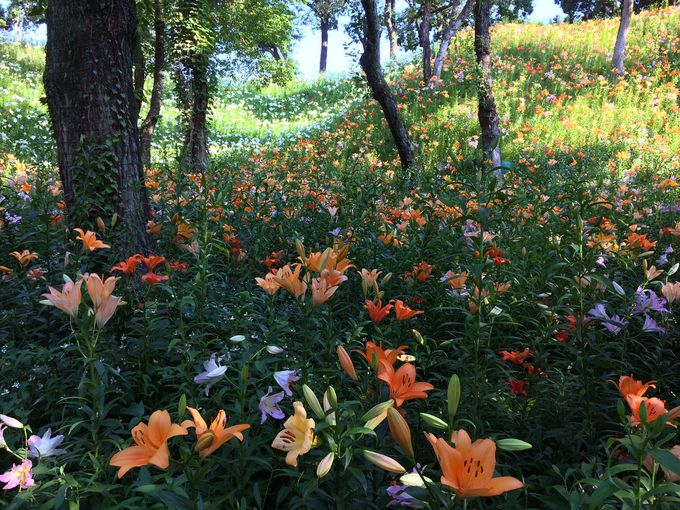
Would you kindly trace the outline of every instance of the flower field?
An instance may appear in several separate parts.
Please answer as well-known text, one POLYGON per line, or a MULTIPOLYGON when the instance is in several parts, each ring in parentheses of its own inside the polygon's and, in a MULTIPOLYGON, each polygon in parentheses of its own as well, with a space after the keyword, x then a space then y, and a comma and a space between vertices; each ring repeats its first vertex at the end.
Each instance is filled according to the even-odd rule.
POLYGON ((117 218, 69 229, 41 85, 43 50, 11 43, 0 43, 0 474, 0 508, 292 508, 674 509, 680 504, 680 298, 680 90, 680 10, 671 7, 634 16, 627 51, 628 73, 618 78, 609 67, 618 20, 553 25, 507 24, 492 28, 494 83, 503 134, 504 181, 500 181, 480 162, 472 31, 464 31, 452 44, 440 87, 425 87, 415 64, 390 65, 387 74, 419 152, 419 172, 404 175, 379 108, 360 81, 350 78, 259 90, 221 86, 213 106, 209 172, 188 173, 177 165, 177 114, 170 99, 155 137, 153 169, 145 177, 154 215, 149 224, 154 253, 130 253, 119 243, 117 218))

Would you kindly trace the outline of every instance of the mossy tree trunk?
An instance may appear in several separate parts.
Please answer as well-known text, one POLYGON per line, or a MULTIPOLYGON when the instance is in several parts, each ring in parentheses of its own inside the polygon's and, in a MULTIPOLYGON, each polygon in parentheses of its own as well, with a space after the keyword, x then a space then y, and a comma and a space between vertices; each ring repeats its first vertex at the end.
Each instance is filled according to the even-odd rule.
POLYGON ((125 241, 131 249, 146 251, 150 245, 145 225, 149 217, 149 207, 140 156, 137 122, 138 103, 135 97, 132 78, 133 50, 136 26, 136 8, 134 0, 51 0, 46 11, 47 38, 44 80, 48 107, 57 148, 58 163, 70 222, 78 226, 92 225, 98 216, 106 219, 117 213, 122 224, 125 241))

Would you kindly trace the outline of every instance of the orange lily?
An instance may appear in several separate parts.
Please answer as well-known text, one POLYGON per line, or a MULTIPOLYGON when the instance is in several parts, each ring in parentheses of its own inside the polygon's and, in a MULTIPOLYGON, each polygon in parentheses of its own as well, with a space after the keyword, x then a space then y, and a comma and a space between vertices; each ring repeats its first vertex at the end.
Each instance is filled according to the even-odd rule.
POLYGON ((404 304, 403 300, 393 300, 394 304, 396 319, 399 321, 407 320, 419 314, 423 314, 425 311, 419 311, 413 310, 404 304))
POLYGON ((50 286, 49 289, 49 293, 41 294, 49 302, 43 304, 50 304, 73 318, 77 316, 79 306, 82 299, 81 287, 83 282, 82 279, 75 283, 69 279, 62 287, 62 291, 60 292, 50 286))
POLYGON ((370 271, 366 269, 363 269, 359 272, 357 272, 365 283, 367 287, 372 287, 376 283, 379 276, 383 272, 376 269, 370 271))
POLYGON ((142 256, 139 254, 135 254, 130 257, 124 261, 119 262, 119 263, 111 268, 110 272, 116 271, 120 271, 127 275, 134 274, 138 265, 142 260, 142 256))
POLYGON ((395 363, 400 355, 405 352, 406 346, 400 346, 395 349, 383 349, 381 341, 379 346, 368 340, 365 347, 366 351, 365 353, 358 350, 352 350, 352 352, 356 352, 365 358, 366 360, 373 369, 379 373, 383 371, 385 366, 389 365, 391 368, 395 363))
POLYGON ((370 320, 375 324, 379 324, 384 318, 388 316, 390 312, 394 305, 390 304, 387 304, 383 307, 380 299, 378 299, 376 303, 368 299, 365 302, 364 308, 368 311, 370 320))
POLYGON ((312 303, 314 307, 319 306, 327 301, 337 291, 338 287, 336 286, 329 286, 328 281, 322 278, 314 278, 312 281, 312 303))
POLYGON ((516 478, 507 476, 493 478, 496 461, 496 443, 490 439, 479 439, 472 443, 467 431, 461 430, 452 432, 451 439, 455 444, 455 448, 450 446, 443 438, 438 438, 429 433, 425 433, 426 438, 433 448, 442 470, 441 483, 451 488, 460 498, 496 496, 505 492, 521 488, 524 484, 516 478))
POLYGON ((680 416, 680 406, 668 411, 665 407, 665 402, 656 397, 652 398, 643 397, 633 394, 629 394, 624 397, 633 414, 630 420, 631 425, 637 427, 642 423, 648 424, 668 413, 668 424, 675 427, 670 421, 680 416), (646 419, 642 422, 640 414, 640 407, 643 401, 645 403, 646 415, 646 419))
POLYGON ((314 419, 307 419, 307 414, 302 403, 298 401, 293 404, 294 408, 294 415, 289 417, 284 424, 284 430, 278 433, 271 446, 276 449, 287 452, 286 459, 286 463, 294 468, 298 465, 297 457, 306 453, 313 447, 314 435, 313 431, 315 426, 314 419))
POLYGON ((97 327, 103 327, 111 318, 121 300, 121 297, 111 295, 119 277, 110 277, 103 281, 97 274, 93 273, 87 277, 86 282, 89 296, 95 309, 95 319, 97 327))
POLYGON ((165 470, 169 464, 169 452, 167 440, 175 436, 188 434, 186 428, 176 424, 171 423, 170 414, 165 410, 157 410, 150 416, 148 425, 144 423, 140 423, 132 429, 132 436, 136 445, 127 448, 117 453, 112 458, 108 464, 120 468, 117 475, 119 479, 132 468, 153 465, 165 470))
POLYGON ((416 370, 415 366, 409 363, 404 363, 395 373, 394 366, 383 362, 382 366, 384 369, 377 377, 386 383, 390 389, 390 396, 395 402, 395 407, 400 407, 404 401, 420 398, 428 398, 426 391, 430 391, 435 388, 432 384, 424 382, 416 382, 416 370))
POLYGON ((277 274, 270 272, 266 274, 264 279, 257 277, 255 279, 258 286, 259 286, 270 296, 276 293, 281 287, 274 279, 277 274))
POLYGON ((83 229, 76 228, 72 229, 79 234, 76 239, 81 240, 85 249, 90 252, 94 251, 96 249, 111 248, 111 246, 103 243, 103 242, 97 239, 95 232, 91 231, 84 232, 83 229))
POLYGON ((649 388, 655 388, 655 381, 650 381, 643 384, 642 382, 635 379, 631 376, 620 376, 618 384, 613 381, 608 381, 616 385, 621 395, 625 397, 630 394, 642 397, 649 388))
POLYGON ((307 283, 299 279, 301 268, 299 265, 293 273, 289 265, 286 265, 278 270, 276 275, 273 280, 297 299, 304 295, 307 289, 307 283))
POLYGON ((144 264, 150 271, 154 271, 157 265, 165 261, 165 257, 155 255, 151 255, 147 257, 141 257, 141 260, 144 264))
POLYGON ((228 441, 236 436, 242 442, 244 438, 241 432, 250 428, 250 424, 240 424, 226 427, 227 419, 224 410, 220 410, 215 418, 208 427, 198 410, 187 406, 187 410, 192 414, 193 421, 187 420, 182 423, 183 428, 194 427, 197 435, 197 442, 196 449, 201 457, 206 457, 215 451, 228 441))
POLYGON ((29 264, 34 260, 35 260, 40 256, 35 252, 31 252, 28 250, 23 250, 22 252, 14 251, 9 254, 11 256, 15 258, 19 263, 22 268, 26 267, 29 264))

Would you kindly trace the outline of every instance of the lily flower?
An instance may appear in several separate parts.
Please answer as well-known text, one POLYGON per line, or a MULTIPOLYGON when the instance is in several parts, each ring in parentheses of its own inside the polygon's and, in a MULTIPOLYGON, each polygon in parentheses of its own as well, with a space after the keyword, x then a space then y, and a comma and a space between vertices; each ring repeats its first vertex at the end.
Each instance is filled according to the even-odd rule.
POLYGON ((261 412, 261 423, 265 423, 268 415, 275 419, 283 419, 285 416, 284 412, 280 409, 279 404, 284 398, 285 395, 283 391, 272 394, 273 390, 271 386, 269 386, 268 391, 265 395, 260 398, 259 408, 261 412))
POLYGON ((104 282, 98 274, 93 273, 86 277, 85 277, 88 294, 95 309, 99 308, 102 304, 110 298, 113 291, 114 291, 116 283, 120 278, 118 277, 108 277, 104 282))
POLYGON ((655 383, 657 381, 649 381, 643 384, 642 382, 635 379, 631 376, 620 376, 618 384, 614 381, 607 381, 617 386, 620 393, 624 398, 630 394, 641 397, 646 393, 649 388, 656 388, 655 383))
POLYGON ((213 353, 209 359, 203 363, 204 368, 204 372, 200 373, 194 378, 194 382, 198 384, 205 384, 205 395, 209 397, 209 392, 212 386, 224 377, 228 367, 219 365, 219 359, 216 353, 213 353))
POLYGON ((314 431, 315 423, 313 419, 307 418, 307 414, 302 403, 298 401, 293 404, 294 408, 294 415, 290 416, 284 424, 284 429, 276 437, 271 445, 273 448, 287 452, 286 459, 286 464, 294 467, 298 466, 297 457, 305 454, 312 448, 314 440, 314 431))
POLYGON ((630 420, 630 424, 635 427, 639 427, 643 423, 648 424, 667 414, 668 413, 667 419, 669 425, 673 426, 670 421, 680 416, 680 406, 668 411, 665 407, 665 402, 655 397, 651 398, 643 397, 633 394, 628 394, 625 398, 628 405, 632 413, 630 420), (643 401, 645 405, 646 415, 645 421, 640 415, 640 408, 643 401))
POLYGON ((56 448, 64 441, 64 435, 58 435, 52 438, 51 435, 51 430, 49 427, 42 437, 37 435, 31 435, 28 439, 27 443, 29 448, 28 455, 31 457, 47 457, 65 453, 65 450, 56 448))
POLYGON ((407 320, 414 317, 419 314, 423 314, 425 312, 421 310, 417 311, 412 309, 405 305, 402 300, 393 300, 395 311, 396 319, 399 321, 407 320))
POLYGON ((124 261, 119 262, 119 263, 111 268, 110 272, 116 271, 120 271, 127 275, 134 274, 139 264, 142 260, 142 256, 139 254, 134 254, 124 261))
POLYGON ((381 365, 384 369, 377 377, 386 383, 390 390, 390 396, 395 402, 395 407, 400 407, 404 401, 420 398, 427 398, 427 392, 435 389, 432 384, 424 382, 416 382, 416 367, 409 363, 405 363, 395 372, 392 365, 385 363, 381 365))
POLYGON ((669 304, 676 301, 680 301, 680 282, 676 282, 672 283, 668 282, 663 284, 661 288, 661 293, 666 299, 669 304))
POLYGON ((376 283, 379 276, 383 272, 376 269, 370 270, 370 271, 364 268, 359 272, 356 273, 360 275, 363 283, 365 283, 366 287, 369 288, 373 287, 376 283))
POLYGON ((150 271, 154 271, 158 265, 166 260, 165 257, 153 255, 146 257, 141 257, 141 260, 144 264, 150 271))
POLYGON ((69 279, 62 287, 62 291, 60 292, 50 286, 48 288, 50 292, 41 295, 47 299, 41 303, 54 306, 74 319, 77 315, 82 298, 81 287, 83 282, 82 278, 75 283, 69 279))
POLYGON ((307 289, 307 285, 304 281, 300 280, 300 276, 301 266, 297 266, 294 272, 291 269, 289 265, 286 265, 278 270, 276 275, 273 280, 297 299, 304 295, 307 289))
POLYGON ((120 468, 117 475, 119 479, 132 468, 153 465, 165 470, 169 465, 169 450, 167 442, 170 438, 180 435, 187 435, 187 429, 171 422, 170 415, 166 410, 157 410, 150 416, 148 425, 143 422, 134 427, 131 432, 135 445, 127 448, 117 453, 111 458, 109 465, 120 468))
POLYGON ((367 299, 365 302, 364 308, 368 311, 369 317, 372 322, 377 325, 388 316, 390 312, 394 305, 390 304, 383 306, 379 298, 375 304, 372 300, 367 299))
POLYGON ((3 490, 10 490, 18 486, 20 490, 29 488, 35 485, 35 483, 32 477, 32 462, 28 459, 19 464, 20 465, 13 464, 11 469, 0 476, 0 482, 5 483, 3 490))
POLYGON ((365 353, 358 350, 352 350, 352 352, 356 352, 362 356, 366 360, 373 370, 380 374, 385 370, 384 366, 388 366, 393 367, 400 355, 404 353, 407 347, 405 346, 400 346, 395 349, 383 349, 382 342, 378 345, 375 345, 372 341, 367 341, 365 348, 366 349, 365 353))
POLYGON ((328 281, 322 278, 314 278, 312 281, 312 303, 314 307, 319 306, 327 301, 337 291, 338 287, 336 286, 329 286, 328 281))
POLYGON ((460 498, 496 496, 505 492, 521 488, 524 484, 516 478, 507 476, 493 478, 496 461, 496 443, 490 439, 478 439, 473 444, 467 432, 461 429, 452 433, 451 439, 455 444, 455 448, 450 446, 443 438, 438 438, 430 433, 425 433, 426 438, 433 448, 442 470, 441 483, 451 488, 460 498))
POLYGON ((264 279, 257 277, 255 278, 257 285, 263 289, 267 294, 271 296, 275 294, 281 287, 275 280, 276 273, 270 272, 266 274, 264 279))
POLYGON ((141 281, 149 284, 150 288, 161 282, 170 280, 167 275, 159 275, 152 271, 146 273, 141 277, 141 281))
POLYGON ((250 424, 240 424, 226 427, 227 420, 226 415, 224 410, 220 410, 217 416, 208 427, 198 410, 187 406, 187 410, 192 414, 193 421, 187 420, 182 423, 183 428, 195 427, 197 439, 196 449, 201 457, 206 457, 215 451, 228 441, 236 436, 242 442, 244 438, 241 432, 250 428, 250 424))
POLYGON ((87 251, 91 252, 97 249, 102 249, 111 248, 111 246, 103 243, 102 241, 97 239, 95 232, 91 231, 84 232, 83 229, 77 228, 72 229, 80 235, 75 238, 82 241, 84 247, 87 251))
POLYGON ((289 385, 300 380, 298 373, 300 372, 297 370, 285 370, 283 371, 279 371, 274 373, 274 377, 277 382, 282 388, 288 396, 292 396, 293 394, 289 385))
POLYGON ((28 250, 23 250, 22 252, 14 251, 9 254, 11 256, 15 258, 19 263, 22 268, 26 267, 30 263, 38 258, 40 256, 35 252, 31 252, 28 250))

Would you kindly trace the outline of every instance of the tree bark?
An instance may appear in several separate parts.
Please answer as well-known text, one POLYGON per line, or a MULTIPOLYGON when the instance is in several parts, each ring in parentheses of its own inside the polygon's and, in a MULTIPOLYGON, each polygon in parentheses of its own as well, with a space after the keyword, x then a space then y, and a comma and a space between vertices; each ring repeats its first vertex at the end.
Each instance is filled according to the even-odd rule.
POLYGON ((139 150, 139 136, 136 113, 138 107, 133 88, 132 75, 133 46, 136 28, 136 8, 134 0, 101 0, 84 2, 80 0, 51 0, 46 13, 47 37, 44 82, 49 112, 56 143, 59 168, 70 224, 81 227, 93 225, 97 217, 108 218, 117 212, 126 247, 143 252, 148 251, 149 239, 146 230, 149 208, 139 150))
POLYGON ((183 110, 185 118, 184 146, 182 160, 183 166, 191 172, 204 172, 208 165, 208 151, 207 118, 209 99, 208 72, 209 56, 202 54, 192 54, 186 61, 185 73, 179 74, 186 74, 183 78, 186 98, 183 110))
POLYGON ((431 54, 430 31, 431 27, 432 5, 429 0, 422 3, 422 18, 418 28, 419 41, 422 49, 422 57, 423 79, 426 87, 429 83, 432 75, 431 54))
POLYGON ((461 28, 463 23, 470 15, 475 4, 475 0, 467 0, 461 11, 458 11, 459 4, 457 0, 452 7, 450 20, 446 30, 442 37, 442 40, 434 64, 434 75, 437 79, 433 82, 437 87, 441 76, 445 59, 447 54, 451 39, 461 28))
POLYGON ((330 23, 330 19, 320 19, 321 37, 321 43, 320 58, 319 73, 325 73, 327 68, 328 42, 330 23))
POLYGON ((482 140, 484 156, 487 160, 491 160, 493 167, 499 167, 501 163, 499 119, 493 94, 492 87, 491 53, 490 48, 490 0, 476 0, 475 15, 475 38, 474 43, 478 72, 478 116, 482 133, 482 140))
POLYGON ((621 17, 620 24, 615 45, 612 61, 612 67, 616 69, 619 75, 622 75, 624 71, 624 56, 628 33, 633 12, 633 8, 634 4, 633 0, 622 0, 621 17))
POLYGON ((396 23, 395 16, 395 0, 385 0, 384 15, 388 36, 390 51, 390 55, 391 59, 396 59, 398 48, 398 35, 395 27, 396 23))
POLYGON ((380 63, 380 27, 375 0, 361 0, 366 18, 365 32, 362 38, 362 42, 364 50, 360 58, 360 64, 366 76, 373 97, 380 105, 392 135, 400 157, 402 168, 407 171, 416 171, 416 162, 414 148, 394 98, 383 74, 380 63))
POLYGON ((155 39, 154 44, 154 62, 152 91, 150 101, 149 110, 140 128, 140 138, 142 165, 146 168, 150 168, 151 164, 151 142, 154 130, 160 116, 162 102, 163 84, 163 71, 165 64, 165 24, 161 4, 161 0, 155 0, 154 13, 154 35, 155 39))

